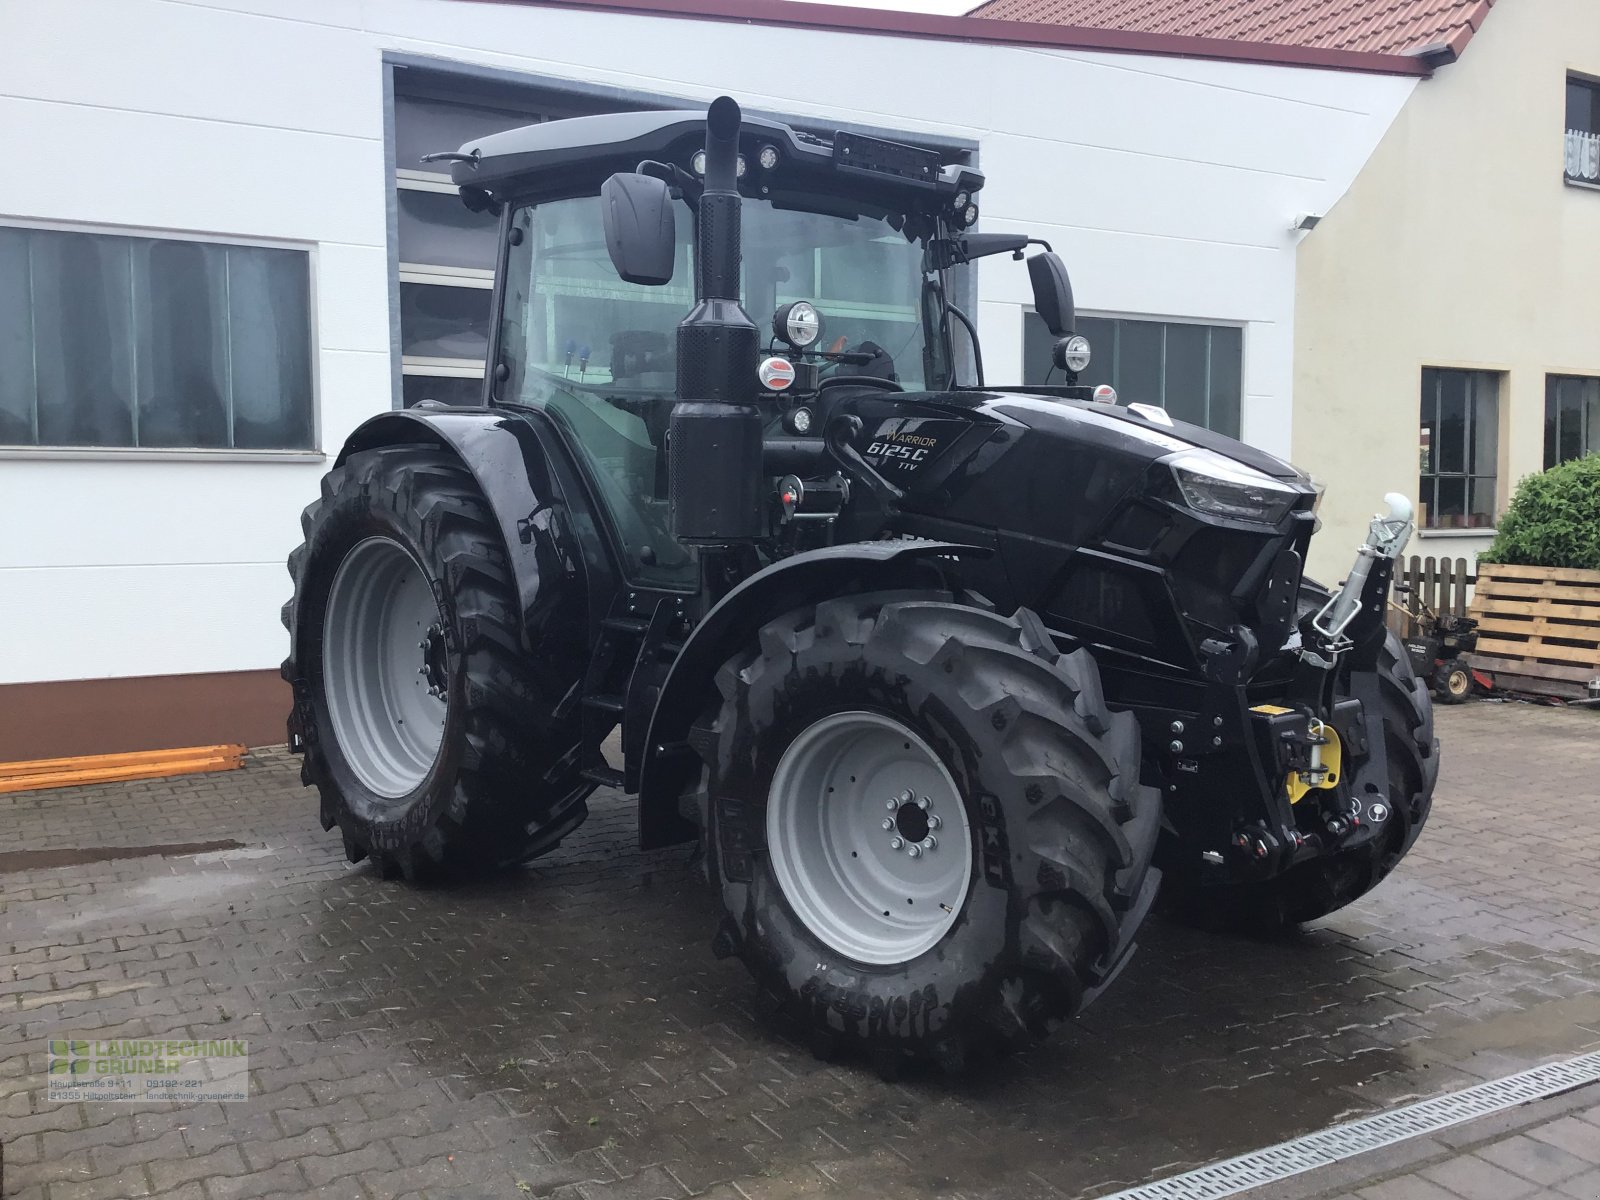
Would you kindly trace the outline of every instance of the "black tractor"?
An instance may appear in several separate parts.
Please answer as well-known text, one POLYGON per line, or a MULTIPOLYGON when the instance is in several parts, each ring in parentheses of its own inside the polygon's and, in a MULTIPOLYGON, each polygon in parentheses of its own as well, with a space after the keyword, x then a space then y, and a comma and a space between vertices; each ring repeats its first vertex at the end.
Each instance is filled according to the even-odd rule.
POLYGON ((1088 359, 1063 262, 1036 238, 973 231, 983 175, 924 149, 842 131, 830 139, 750 116, 725 97, 705 111, 655 111, 573 118, 487 136, 446 157, 467 206, 499 215, 500 248, 484 404, 384 412, 353 433, 302 520, 305 542, 290 558, 290 741, 349 857, 408 880, 514 866, 551 849, 585 819, 589 793, 603 785, 635 795, 643 847, 695 842, 724 914, 711 948, 743 959, 766 996, 824 1045, 856 1044, 886 1062, 925 1057, 948 1064, 1039 1038, 1104 990, 1126 960, 1161 879, 1187 915, 1237 926, 1279 926, 1320 918, 1372 889, 1408 850, 1427 817, 1438 766, 1429 695, 1383 621, 1394 558, 1410 533, 1409 504, 1395 496, 1336 594, 1302 578, 1319 493, 1298 469, 1242 443, 1077 383, 1088 359), (973 321, 957 305, 965 265, 990 254, 1024 259, 1063 383, 1027 388, 987 384, 973 321))

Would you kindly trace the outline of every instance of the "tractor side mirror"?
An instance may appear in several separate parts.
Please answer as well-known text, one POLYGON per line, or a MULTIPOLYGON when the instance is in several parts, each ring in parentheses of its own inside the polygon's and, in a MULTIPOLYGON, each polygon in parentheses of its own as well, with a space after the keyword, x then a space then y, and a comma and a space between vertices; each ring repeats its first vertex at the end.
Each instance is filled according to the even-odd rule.
POLYGON ((626 282, 658 287, 670 282, 673 276, 676 240, 674 203, 667 183, 660 178, 634 173, 617 173, 609 177, 602 186, 601 195, 605 241, 610 258, 619 276, 626 282))
POLYGON ((1053 337, 1060 338, 1072 333, 1075 322, 1075 307, 1072 289, 1066 267, 1055 253, 1046 251, 1029 258, 1027 263, 1034 299, 1034 307, 1053 337))

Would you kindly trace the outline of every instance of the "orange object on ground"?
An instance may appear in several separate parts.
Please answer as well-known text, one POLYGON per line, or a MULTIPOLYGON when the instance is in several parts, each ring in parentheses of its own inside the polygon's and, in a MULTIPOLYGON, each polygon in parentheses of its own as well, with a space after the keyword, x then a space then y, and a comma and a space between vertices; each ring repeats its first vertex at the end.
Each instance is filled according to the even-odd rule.
POLYGON ((0 763, 0 794, 32 790, 230 770, 240 768, 245 747, 237 744, 220 745, 5 763, 0 763))

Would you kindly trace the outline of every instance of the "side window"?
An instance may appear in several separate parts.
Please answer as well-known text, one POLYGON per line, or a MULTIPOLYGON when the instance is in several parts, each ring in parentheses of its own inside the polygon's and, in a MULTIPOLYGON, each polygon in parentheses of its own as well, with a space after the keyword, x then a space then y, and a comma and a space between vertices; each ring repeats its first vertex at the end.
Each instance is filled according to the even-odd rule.
POLYGON ((679 258, 671 285, 651 288, 620 281, 606 253, 599 198, 585 197, 520 209, 513 216, 514 240, 508 260, 500 349, 506 377, 495 385, 496 399, 542 408, 565 430, 611 520, 628 574, 639 583, 691 587, 697 579, 693 558, 670 534, 665 491, 664 435, 675 387, 675 330, 693 300, 687 220, 679 220, 679 258))

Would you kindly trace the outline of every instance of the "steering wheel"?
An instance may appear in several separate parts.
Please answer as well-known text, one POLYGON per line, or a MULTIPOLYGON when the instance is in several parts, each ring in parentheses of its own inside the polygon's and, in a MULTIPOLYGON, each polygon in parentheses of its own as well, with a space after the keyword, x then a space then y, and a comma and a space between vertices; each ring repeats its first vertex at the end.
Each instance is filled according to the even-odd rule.
POLYGON ((846 375, 833 375, 821 379, 818 384, 818 395, 830 388, 859 387, 875 390, 898 392, 904 391, 903 387, 896 381, 874 376, 846 375))

